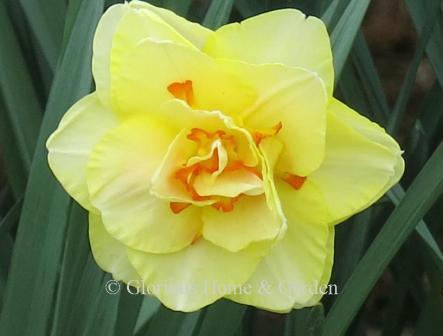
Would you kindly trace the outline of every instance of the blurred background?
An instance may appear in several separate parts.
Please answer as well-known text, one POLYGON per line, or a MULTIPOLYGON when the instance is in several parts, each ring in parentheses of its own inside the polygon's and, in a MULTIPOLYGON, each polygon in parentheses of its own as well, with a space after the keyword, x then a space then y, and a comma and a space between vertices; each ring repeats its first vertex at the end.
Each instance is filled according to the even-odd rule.
POLYGON ((85 221, 84 213, 67 199, 60 209, 69 215, 55 214, 54 203, 45 206, 45 198, 58 198, 51 188, 37 192, 33 188, 43 187, 47 181, 55 185, 43 167, 43 140, 69 104, 90 89, 90 43, 93 30, 103 8, 119 1, 71 0, 28 0, 16 1, 0 0, 0 310, 0 335, 258 335, 326 335, 443 335, 443 201, 441 196, 443 171, 427 163, 443 139, 443 2, 435 0, 300 0, 296 1, 246 0, 237 1, 181 0, 150 1, 213 28, 276 8, 294 7, 323 18, 331 35, 338 79, 335 95, 365 115, 388 128, 405 150, 407 169, 401 183, 372 207, 337 227, 335 263, 331 283, 336 283, 343 296, 341 303, 333 296, 323 298, 321 306, 295 311, 287 315, 275 314, 222 301, 212 307, 190 315, 168 311, 156 302, 122 296, 111 300, 103 296, 102 285, 108 278, 95 265, 90 256, 85 230, 74 228, 73 224, 85 221), (52 231, 56 226, 50 215, 65 223, 61 232, 52 231), (62 82, 78 76, 83 84, 78 87, 62 82), (53 209, 45 218, 45 209, 53 209), (73 269, 64 269, 74 263, 73 269))

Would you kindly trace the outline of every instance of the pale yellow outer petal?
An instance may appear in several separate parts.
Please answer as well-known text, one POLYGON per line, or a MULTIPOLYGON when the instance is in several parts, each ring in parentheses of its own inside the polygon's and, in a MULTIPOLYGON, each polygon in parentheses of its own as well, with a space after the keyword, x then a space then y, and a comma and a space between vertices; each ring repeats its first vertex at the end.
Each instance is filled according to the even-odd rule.
POLYGON ((112 6, 104 13, 97 26, 93 43, 93 50, 92 69, 96 87, 97 93, 102 101, 103 104, 110 105, 110 67, 112 43, 113 36, 120 20, 129 9, 129 7, 125 4, 118 4, 113 6, 112 6))
POLYGON ((239 23, 234 23, 223 26, 208 38, 203 50, 210 55, 217 58, 224 58, 243 61, 256 64, 271 63, 281 63, 286 65, 302 67, 317 73, 325 83, 329 96, 333 92, 334 76, 331 47, 329 37, 324 23, 316 17, 307 17, 301 12, 294 9, 282 9, 261 14, 247 19, 239 23))
POLYGON ((72 197, 81 205, 88 210, 92 210, 86 182, 86 166, 91 150, 104 134, 118 124, 117 119, 113 112, 103 106, 96 93, 93 93, 76 102, 66 113, 63 117, 56 131, 51 135, 47 141, 46 146, 48 150, 48 161, 51 169, 58 180, 72 197))
POLYGON ((168 24, 172 27, 179 33, 192 43, 198 48, 201 49, 212 31, 197 23, 191 22, 169 10, 162 8, 157 7, 145 2, 137 1, 132 1, 129 5, 133 8, 141 8, 150 10, 155 13, 160 17, 168 24))
POLYGON ((200 229, 201 223, 198 208, 189 208, 179 214, 174 214, 169 207, 169 203, 158 199, 150 194, 150 180, 176 134, 163 124, 144 117, 131 119, 106 135, 97 145, 91 154, 88 164, 87 180, 92 202, 100 211, 106 230, 116 239, 132 248, 154 253, 165 253, 178 250, 190 244, 200 229))
MULTIPOLYGON (((300 308, 312 305, 316 301, 317 289, 318 284, 330 279, 326 279, 325 267, 327 258, 332 252, 328 240, 330 229, 326 222, 327 216, 327 210, 317 198, 306 199, 302 202, 297 202, 300 196, 294 189, 284 182, 278 181, 277 188, 288 225, 286 233, 276 244, 259 265, 253 275, 246 283, 251 285, 252 291, 247 295, 240 295, 228 296, 228 298, 237 302, 251 305, 271 311, 282 312, 288 312, 295 306, 300 308), (312 219, 311 212, 313 208, 316 213, 316 217, 312 219)), ((311 188, 311 184, 302 187, 311 188)), ((316 194, 310 191, 310 195, 316 194)))
POLYGON ((212 32, 207 29, 197 24, 188 21, 174 14, 173 12, 138 1, 134 1, 130 3, 118 4, 110 7, 103 15, 98 24, 95 35, 93 47, 93 72, 97 90, 103 104, 109 104, 110 100, 111 80, 110 76, 111 68, 111 51, 114 50, 121 53, 131 52, 132 49, 145 38, 151 38, 157 40, 166 40, 201 48, 207 37, 212 32))
POLYGON ((288 172, 302 176, 307 176, 319 167, 324 156, 326 125, 326 111, 328 99, 322 80, 314 73, 300 68, 289 67, 279 64, 253 65, 240 62, 219 60, 218 64, 227 71, 235 74, 256 92, 257 100, 240 114, 245 127, 256 131, 268 130, 281 123, 282 127, 276 136, 284 145, 276 169, 284 172, 288 172))
POLYGON ((176 98, 167 88, 174 83, 182 83, 186 81, 192 82, 194 100, 191 104, 195 108, 209 111, 214 110, 222 111, 226 114, 236 114, 247 108, 255 98, 252 91, 245 86, 234 76, 225 74, 210 57, 198 50, 182 44, 148 38, 139 43, 133 48, 127 45, 125 41, 120 42, 115 40, 112 55, 111 73, 113 106, 115 106, 122 116, 147 113, 154 111, 167 101, 176 98))
POLYGON ((280 231, 282 224, 280 220, 272 211, 267 204, 265 196, 241 196, 239 200, 235 203, 233 211, 222 213, 212 207, 205 207, 202 212, 203 228, 202 234, 204 238, 221 247, 233 252, 241 250, 250 245, 251 243, 266 240, 270 241, 276 239, 280 231))
POLYGON ((149 254, 134 250, 128 250, 129 260, 143 280, 146 288, 158 288, 154 295, 158 297, 162 303, 170 309, 188 312, 197 310, 213 302, 238 288, 248 279, 259 262, 263 251, 261 246, 255 245, 236 253, 230 252, 225 249, 216 246, 202 238, 190 246, 178 252, 165 254, 149 254))
POLYGON ((330 295, 338 295, 340 292, 340 288, 337 287, 337 284, 329 283, 331 278, 332 271, 334 259, 334 250, 335 230, 335 226, 330 226, 329 229, 328 239, 326 245, 327 254, 326 255, 323 272, 318 282, 313 287, 313 295, 310 300, 300 306, 298 302, 295 303, 294 308, 298 309, 302 308, 306 306, 313 306, 319 303, 322 298, 325 294, 330 295))
POLYGON ((96 262, 100 268, 107 272, 111 273, 115 280, 122 281, 129 284, 132 281, 142 280, 130 263, 128 258, 126 246, 111 236, 106 230, 101 220, 100 215, 89 213, 89 236, 92 253, 96 262))
POLYGON ((332 223, 338 223, 358 212, 363 210, 372 204, 400 180, 404 170, 404 162, 401 156, 401 150, 397 143, 378 125, 359 115, 344 104, 335 99, 330 102, 328 114, 325 160, 318 170, 308 177, 309 181, 317 186, 329 208, 332 223))

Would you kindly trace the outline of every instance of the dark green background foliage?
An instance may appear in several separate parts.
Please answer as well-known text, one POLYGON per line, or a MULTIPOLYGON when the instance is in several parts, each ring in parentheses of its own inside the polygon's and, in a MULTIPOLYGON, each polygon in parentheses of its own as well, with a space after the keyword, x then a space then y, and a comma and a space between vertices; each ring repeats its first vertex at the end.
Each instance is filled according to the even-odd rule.
MULTIPOLYGON (((273 314, 222 300, 198 312, 187 314, 169 311, 153 299, 123 292, 113 296, 106 294, 103 286, 110 277, 97 267, 90 253, 85 212, 71 200, 54 179, 47 165, 44 143, 68 107, 92 89, 91 66, 91 42, 97 22, 105 8, 120 1, 86 0, 0 0, 0 144, 2 161, 0 171, 0 335, 10 336, 127 335, 233 336, 244 335, 364 335, 374 331, 379 335, 443 335, 443 256, 441 252, 443 215, 443 66, 443 19, 442 4, 440 0, 373 1, 379 3, 400 3, 410 21, 414 44, 410 45, 411 57, 405 61, 399 53, 386 68, 371 51, 378 50, 377 39, 368 46, 368 32, 363 30, 364 16, 376 6, 368 0, 211 0, 156 0, 151 3, 165 7, 211 28, 276 8, 295 7, 324 19, 331 36, 336 74, 336 95, 368 117, 386 127, 400 142, 405 151, 407 171, 403 180, 375 205, 337 227, 335 265, 331 282, 338 284, 340 295, 324 297, 322 305, 297 311, 284 315, 273 314), (384 80, 391 67, 398 67, 401 80, 393 94, 384 80), (425 89, 417 96, 416 87, 424 65, 428 67, 425 89)), ((376 25, 378 16, 387 14, 379 11, 371 15, 376 25)), ((380 35, 392 33, 381 26, 378 30, 380 35)), ((394 28, 401 31, 402 26, 394 24, 394 28)))

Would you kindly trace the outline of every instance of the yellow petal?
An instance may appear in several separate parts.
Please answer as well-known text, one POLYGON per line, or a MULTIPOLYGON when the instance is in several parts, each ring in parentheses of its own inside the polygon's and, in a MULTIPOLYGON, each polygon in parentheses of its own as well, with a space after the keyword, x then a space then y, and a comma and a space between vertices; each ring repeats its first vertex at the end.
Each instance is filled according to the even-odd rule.
POLYGON ((145 117, 128 120, 120 126, 106 135, 97 145, 91 154, 88 164, 87 180, 92 202, 100 211, 106 230, 116 239, 128 246, 137 249, 154 253, 164 253, 178 250, 190 244, 200 230, 201 222, 199 216, 199 210, 195 208, 189 208, 179 214, 174 214, 169 207, 169 203, 156 199, 150 192, 150 180, 166 152, 170 143, 176 134, 164 125, 145 117))
POLYGON ((237 171, 224 172, 215 178, 209 174, 202 174, 196 177, 194 183, 195 189, 199 195, 204 196, 217 195, 227 197, 236 197, 241 194, 256 195, 263 193, 263 182, 258 176, 245 170, 235 170, 237 171))
POLYGON ((239 78, 254 89, 257 95, 257 99, 249 108, 242 111, 241 117, 246 128, 253 130, 269 129, 281 123, 282 127, 275 137, 283 143, 284 147, 277 165, 277 169, 286 172, 290 172, 304 177, 319 167, 324 156, 327 98, 323 83, 316 74, 300 68, 292 68, 277 64, 255 65, 231 61, 217 61, 225 70, 231 73, 236 73, 239 78))
POLYGON ((150 10, 156 14, 164 20, 168 24, 172 27, 179 33, 192 43, 198 48, 201 49, 212 31, 206 28, 199 24, 189 21, 184 18, 177 15, 173 12, 169 10, 162 8, 157 7, 145 2, 137 1, 132 1, 129 5, 133 8, 141 8, 150 10))
POLYGON ((130 263, 128 258, 126 246, 111 236, 106 230, 99 215, 89 213, 89 236, 92 253, 96 262, 100 268, 107 272, 111 273, 114 279, 120 281, 127 283, 131 283, 132 280, 140 280, 140 277, 130 263))
POLYGON ((240 23, 234 23, 223 26, 208 38, 207 42, 203 49, 207 53, 213 57, 237 60, 255 64, 272 63, 280 63, 290 66, 302 67, 319 74, 325 83, 329 95, 331 95, 334 82, 334 75, 330 42, 326 27, 322 21, 312 16, 307 18, 302 12, 294 9, 282 9, 261 14, 245 20, 240 23))
POLYGON ((195 48, 194 43, 200 48, 210 31, 199 25, 189 22, 167 10, 163 9, 144 3, 134 1, 130 3, 120 4, 112 6, 105 12, 98 24, 94 39, 93 52, 93 72, 96 85, 97 91, 104 104, 109 104, 110 100, 111 80, 110 76, 111 62, 111 52, 124 54, 129 52, 139 43, 144 39, 149 38, 157 40, 165 40, 185 44, 195 48))
POLYGON ((110 61, 112 44, 112 40, 118 24, 129 8, 126 4, 119 4, 112 6, 104 13, 97 26, 93 43, 93 50, 92 69, 97 92, 103 104, 110 106, 110 61))
POLYGON ((334 259, 334 246, 335 230, 334 226, 329 226, 329 230, 328 239, 326 245, 327 254, 325 259, 323 272, 318 282, 314 287, 314 295, 307 302, 300 306, 297 301, 293 308, 299 309, 305 306, 313 306, 319 303, 323 296, 327 293, 330 295, 337 295, 340 291, 336 284, 329 284, 331 276, 334 259))
POLYGON ((122 43, 120 47, 113 47, 111 71, 112 81, 113 102, 122 116, 130 115, 135 113, 142 114, 150 113, 158 109, 160 105, 172 99, 188 99, 188 103, 195 109, 222 111, 226 114, 235 114, 249 106, 254 98, 251 90, 242 85, 235 77, 226 75, 211 58, 198 50, 176 43, 155 40, 148 37, 133 48, 122 43))
POLYGON ((205 239, 209 240, 214 244, 233 252, 241 250, 250 245, 251 243, 266 240, 273 240, 278 236, 282 224, 278 217, 268 207, 265 196, 240 196, 236 202, 232 211, 221 214, 220 212, 212 207, 205 207, 202 212, 203 228, 202 233, 205 239))
MULTIPOLYGON (((259 265, 253 275, 246 283, 250 283, 253 290, 250 295, 241 295, 229 296, 228 298, 237 302, 251 305, 268 310, 280 312, 288 312, 296 304, 299 308, 311 305, 315 294, 316 286, 322 281, 327 257, 331 252, 328 244, 329 226, 324 222, 313 222, 309 212, 304 205, 294 201, 293 194, 297 192, 286 183, 277 180, 277 187, 284 212, 288 222, 288 226, 285 236, 280 240, 276 244, 259 265)), ((318 216, 326 217, 326 208, 321 206, 316 209, 318 216)), ((315 198, 312 205, 317 205, 315 198)))
POLYGON ((402 175, 404 170, 404 162, 401 156, 401 151, 397 143, 378 125, 359 115, 348 107, 334 99, 330 104, 328 114, 325 160, 319 169, 307 178, 318 188, 328 205, 332 223, 338 223, 358 212, 370 206, 396 183, 402 175))
POLYGON ((154 293, 164 305, 171 309, 188 312, 197 310, 213 302, 240 287, 250 276, 261 258, 262 250, 257 244, 236 253, 230 252, 225 249, 216 246, 202 238, 190 246, 178 252, 166 254, 151 254, 133 250, 128 251, 129 260, 142 278, 146 288, 158 288, 154 293))
POLYGON ((286 234, 287 226, 287 220, 282 208, 282 206, 277 191, 274 178, 275 172, 275 167, 278 159, 282 151, 283 146, 280 141, 274 138, 263 139, 259 145, 260 151, 260 157, 262 161, 262 169, 263 183, 266 199, 268 206, 271 210, 276 218, 279 218, 281 224, 278 236, 277 238, 281 238, 286 234))
MULTIPOLYGON (((214 143, 215 147, 199 156, 194 156, 198 148, 197 144, 189 139, 188 136, 193 127, 209 132, 222 131, 234 136, 237 143, 237 153, 244 163, 251 167, 257 166, 259 162, 256 151, 255 146, 249 133, 245 130, 236 126, 231 118, 224 115, 216 111, 212 112, 194 111, 194 113, 190 114, 193 121, 192 125, 185 126, 171 144, 156 174, 153 176, 151 192, 157 197, 172 202, 182 202, 205 205, 214 203, 214 200, 195 200, 185 186, 181 184, 177 178, 176 173, 184 167, 212 156, 212 153, 218 145, 214 143)), ((223 159, 221 154, 219 164, 227 158, 223 159)), ((202 182, 200 179, 198 187, 202 187, 202 182)), ((170 103, 164 106, 172 106, 170 103)))
POLYGON ((71 196, 81 205, 88 210, 92 210, 86 183, 86 166, 88 158, 92 149, 102 136, 109 130, 117 125, 117 118, 111 111, 102 105, 95 92, 83 98, 73 105, 63 117, 57 129, 49 138, 46 145, 48 152, 48 162, 55 176, 71 196))

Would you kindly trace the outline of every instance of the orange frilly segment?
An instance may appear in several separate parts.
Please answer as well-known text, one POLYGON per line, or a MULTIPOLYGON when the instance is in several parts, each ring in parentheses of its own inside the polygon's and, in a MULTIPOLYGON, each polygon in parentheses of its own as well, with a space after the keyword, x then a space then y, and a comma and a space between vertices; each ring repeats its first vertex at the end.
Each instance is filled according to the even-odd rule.
MULTIPOLYGON (((228 212, 234 210, 234 205, 242 193, 249 190, 242 190, 234 195, 220 193, 220 188, 229 177, 236 178, 241 178, 241 175, 235 175, 236 172, 242 171, 247 174, 254 174, 256 181, 259 177, 261 184, 261 174, 258 166, 248 166, 241 160, 237 160, 238 156, 237 149, 239 145, 236 140, 235 136, 222 129, 218 129, 211 131, 200 128, 192 128, 187 135, 186 138, 196 144, 196 154, 202 153, 203 155, 191 157, 185 164, 174 173, 174 176, 189 194, 193 201, 212 201, 212 207, 222 212, 228 212), (211 185, 213 186, 211 194, 211 185), (200 194, 197 189, 201 190, 200 194)), ((170 206, 173 213, 179 213, 187 208, 191 204, 186 202, 171 202, 170 206)), ((250 185, 250 189, 254 185, 250 185)))
POLYGON ((194 103, 194 94, 193 90, 192 81, 188 80, 187 80, 183 82, 175 82, 171 84, 167 87, 168 91, 176 98, 185 101, 191 107, 194 103))
POLYGON ((283 126, 282 122, 281 121, 272 127, 268 129, 260 130, 255 130, 251 132, 254 140, 257 146, 260 144, 263 139, 271 137, 279 133, 283 126))
POLYGON ((294 174, 286 173, 283 177, 282 179, 289 184, 295 189, 297 190, 301 188, 305 182, 307 177, 303 176, 299 176, 294 174))

